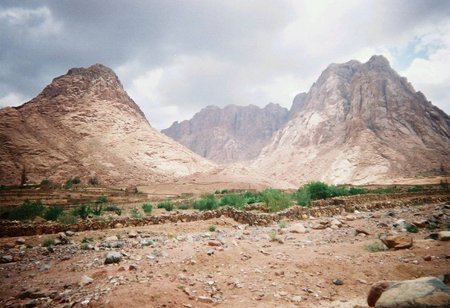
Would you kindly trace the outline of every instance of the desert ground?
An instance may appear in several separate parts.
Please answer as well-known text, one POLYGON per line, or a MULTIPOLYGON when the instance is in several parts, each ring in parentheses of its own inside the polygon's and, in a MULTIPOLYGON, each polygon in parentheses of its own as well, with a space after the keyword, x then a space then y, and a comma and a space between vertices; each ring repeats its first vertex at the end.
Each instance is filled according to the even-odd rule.
MULTIPOLYGON (((428 237, 433 233, 447 229, 449 224, 450 198, 448 191, 436 191, 429 193, 414 193, 398 198, 393 194, 384 201, 371 206, 340 209, 336 215, 307 215, 297 219, 282 219, 259 225, 239 222, 225 215, 188 222, 181 219, 166 219, 157 224, 148 223, 136 224, 119 223, 108 229, 77 231, 67 226, 65 233, 24 235, 19 233, 0 238, 0 278, 0 306, 5 307, 260 307, 367 307, 367 295, 372 284, 382 281, 414 279, 419 277, 444 275, 450 271, 450 242, 428 237), (410 236, 413 240, 412 246, 405 249, 387 249, 379 239, 384 234, 410 236), (405 231, 407 225, 416 225, 416 233, 405 231), (51 246, 45 247, 49 239, 53 241, 51 246)), ((139 204, 149 196, 145 194, 131 195, 109 192, 109 197, 125 208, 139 204)), ((151 215, 158 217, 176 217, 182 215, 197 215, 194 209, 170 211, 154 208, 151 215)), ((2 203, 8 203, 6 193, 2 192, 2 203)), ((74 190, 69 196, 75 200, 78 194, 74 190)), ((170 196, 173 191, 167 191, 161 194, 170 196)), ((257 208, 248 211, 258 214, 257 208)), ((8 225, 3 221, 3 230, 8 225)))

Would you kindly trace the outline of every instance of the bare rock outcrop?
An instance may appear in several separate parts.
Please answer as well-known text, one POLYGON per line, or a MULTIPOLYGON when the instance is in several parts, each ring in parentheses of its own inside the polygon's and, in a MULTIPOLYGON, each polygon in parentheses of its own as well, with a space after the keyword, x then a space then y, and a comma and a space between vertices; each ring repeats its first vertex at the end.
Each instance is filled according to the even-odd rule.
POLYGON ((155 181, 164 181, 202 171, 207 171, 213 168, 213 164, 170 139, 152 128, 139 108, 124 90, 118 78, 112 70, 100 64, 96 64, 86 68, 78 68, 70 69, 67 74, 56 78, 34 99, 18 107, 9 107, 0 109, 0 184, 4 185, 19 184, 27 180, 37 182, 47 178, 57 182, 64 181, 73 176, 84 178, 95 176, 103 183, 125 185, 155 181))
POLYGON ((290 120, 274 136, 270 144, 264 148, 252 166, 258 170, 263 170, 268 176, 299 185, 307 181, 318 180, 334 183, 368 183, 403 177, 412 177, 425 173, 446 171, 450 170, 450 118, 446 113, 431 104, 421 92, 416 92, 410 83, 391 68, 387 59, 382 56, 373 56, 366 64, 354 60, 343 64, 331 64, 323 73, 307 94, 298 95, 292 106, 290 120))
POLYGON ((213 106, 209 106, 203 109, 199 112, 190 120, 179 123, 175 122, 172 126, 162 131, 165 134, 189 148, 196 153, 213 161, 219 163, 230 163, 250 160, 256 158, 263 147, 269 143, 274 133, 282 127, 288 118, 288 110, 276 104, 268 104, 264 109, 253 105, 245 106, 230 105, 223 108, 213 106))

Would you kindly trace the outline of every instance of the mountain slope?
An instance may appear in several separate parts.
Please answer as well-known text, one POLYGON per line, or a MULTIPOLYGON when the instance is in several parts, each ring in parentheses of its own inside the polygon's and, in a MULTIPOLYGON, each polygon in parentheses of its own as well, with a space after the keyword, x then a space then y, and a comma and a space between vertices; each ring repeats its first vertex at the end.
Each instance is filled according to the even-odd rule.
POLYGON ((165 134, 184 145, 200 155, 218 163, 229 163, 241 161, 246 161, 257 157, 263 147, 268 144, 272 136, 286 121, 288 117, 288 110, 275 104, 268 104, 264 109, 253 105, 245 106, 230 105, 223 108, 213 106, 209 106, 198 112, 190 121, 174 122, 170 128, 161 131, 165 134))
POLYGON ((332 183, 366 183, 407 176, 415 176, 421 173, 441 169, 450 170, 450 117, 426 100, 423 94, 415 91, 405 78, 400 77, 390 66, 387 60, 381 56, 374 56, 366 63, 352 61, 342 64, 332 64, 323 73, 307 94, 299 96, 291 111, 291 118, 282 130, 276 133, 269 145, 264 148, 252 167, 262 170, 268 175, 298 184, 313 180, 320 180, 332 183))
POLYGON ((151 181, 164 181, 202 171, 209 171, 214 165, 152 128, 139 108, 125 92, 119 80, 112 70, 99 64, 86 68, 77 68, 69 70, 67 74, 54 79, 37 97, 19 107, 0 109, 0 180, 3 185, 20 183, 23 176, 32 181, 38 182, 47 177, 56 181, 63 181, 72 176, 88 177, 97 176, 102 183, 117 184, 144 183, 151 181))

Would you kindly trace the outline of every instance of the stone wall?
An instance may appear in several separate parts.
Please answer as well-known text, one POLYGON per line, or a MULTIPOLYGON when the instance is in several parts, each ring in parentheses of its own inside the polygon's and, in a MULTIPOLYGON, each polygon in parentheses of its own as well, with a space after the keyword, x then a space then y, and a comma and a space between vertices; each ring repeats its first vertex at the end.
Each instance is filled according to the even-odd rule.
POLYGON ((277 213, 266 213, 242 211, 227 207, 220 208, 212 211, 200 212, 185 212, 179 211, 159 216, 148 216, 138 219, 134 219, 126 217, 120 217, 110 220, 95 219, 82 221, 73 225, 66 225, 55 222, 36 223, 32 222, 6 221, 0 221, 0 237, 27 236, 41 234, 52 234, 68 230, 79 231, 119 228, 131 226, 141 226, 174 222, 187 222, 205 220, 222 217, 229 217, 239 223, 253 225, 267 225, 282 220, 299 220, 311 217, 329 217, 343 213, 350 213, 356 211, 372 211, 386 208, 401 207, 446 202, 450 201, 450 194, 442 192, 434 192, 434 194, 426 192, 414 194, 408 193, 402 194, 350 196, 325 200, 315 201, 311 207, 294 206, 277 213))

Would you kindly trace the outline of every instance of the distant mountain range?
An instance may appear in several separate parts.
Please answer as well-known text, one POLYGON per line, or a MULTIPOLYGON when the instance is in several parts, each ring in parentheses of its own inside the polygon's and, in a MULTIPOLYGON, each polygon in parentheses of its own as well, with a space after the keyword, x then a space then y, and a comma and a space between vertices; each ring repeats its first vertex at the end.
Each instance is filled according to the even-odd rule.
POLYGON ((443 172, 450 170, 450 117, 433 105, 404 78, 399 76, 383 56, 374 56, 367 62, 350 61, 342 64, 331 64, 313 85, 308 93, 297 94, 289 111, 273 103, 261 108, 252 105, 248 106, 206 107, 189 120, 174 124, 160 133, 151 127, 142 112, 124 90, 119 80, 112 70, 99 64, 84 68, 70 69, 67 74, 56 78, 35 98, 19 107, 0 108, 0 185, 18 184, 27 180, 37 182, 47 178, 60 183, 75 175, 84 179, 96 177, 105 184, 122 185, 177 181, 181 177, 210 179, 220 175, 222 181, 231 176, 239 178, 240 173, 245 174, 241 179, 261 176, 273 183, 291 183, 293 187, 308 181, 319 180, 331 183, 360 183, 381 182, 391 179, 443 172))

